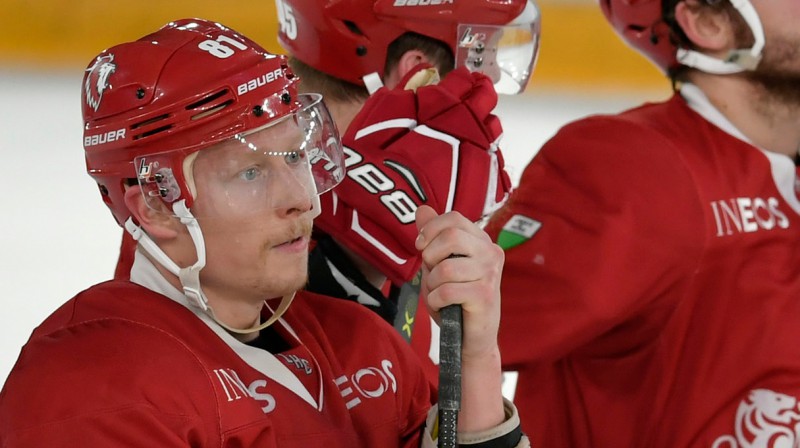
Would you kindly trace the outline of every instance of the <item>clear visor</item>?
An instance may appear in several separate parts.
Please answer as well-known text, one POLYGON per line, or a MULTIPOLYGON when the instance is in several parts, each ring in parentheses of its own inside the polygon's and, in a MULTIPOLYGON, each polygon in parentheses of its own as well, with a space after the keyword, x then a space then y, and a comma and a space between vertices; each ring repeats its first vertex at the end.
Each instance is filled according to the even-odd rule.
POLYGON ((459 39, 456 54, 456 67, 465 66, 471 71, 478 71, 491 78, 498 93, 505 94, 514 94, 522 92, 525 88, 532 73, 538 53, 540 30, 540 11, 535 2, 529 0, 525 9, 515 20, 504 26, 473 24, 460 24, 458 28, 459 39))
POLYGON ((232 216, 251 217, 277 209, 312 209, 316 196, 334 188, 343 178, 345 173, 341 143, 333 122, 319 95, 299 95, 298 100, 302 105, 299 110, 257 129, 236 135, 193 153, 190 148, 134 159, 139 172, 139 183, 147 203, 152 209, 172 213, 171 203, 191 197, 190 211, 196 219, 207 219, 232 216), (176 176, 176 172, 183 172, 186 182, 182 185, 176 176), (190 154, 185 157, 176 157, 176 153, 190 154))

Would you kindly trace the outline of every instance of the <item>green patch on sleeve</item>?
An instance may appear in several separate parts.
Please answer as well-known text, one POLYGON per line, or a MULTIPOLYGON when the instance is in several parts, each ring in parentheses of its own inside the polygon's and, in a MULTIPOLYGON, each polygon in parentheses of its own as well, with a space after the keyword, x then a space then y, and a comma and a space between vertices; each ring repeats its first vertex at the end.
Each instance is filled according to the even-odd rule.
POLYGON ((515 215, 508 220, 499 234, 496 243, 505 250, 521 245, 533 237, 535 233, 539 231, 542 226, 541 222, 535 220, 523 215, 515 215))

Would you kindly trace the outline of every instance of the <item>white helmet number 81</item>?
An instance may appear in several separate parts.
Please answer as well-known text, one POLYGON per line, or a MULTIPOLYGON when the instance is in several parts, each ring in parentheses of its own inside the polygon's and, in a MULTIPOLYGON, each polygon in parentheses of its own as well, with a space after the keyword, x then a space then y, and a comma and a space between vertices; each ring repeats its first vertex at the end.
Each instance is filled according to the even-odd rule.
POLYGON ((245 44, 225 35, 219 35, 216 40, 206 40, 198 44, 198 48, 205 51, 218 58, 223 59, 230 57, 235 53, 235 50, 223 44, 227 44, 240 50, 245 50, 248 48, 245 44))

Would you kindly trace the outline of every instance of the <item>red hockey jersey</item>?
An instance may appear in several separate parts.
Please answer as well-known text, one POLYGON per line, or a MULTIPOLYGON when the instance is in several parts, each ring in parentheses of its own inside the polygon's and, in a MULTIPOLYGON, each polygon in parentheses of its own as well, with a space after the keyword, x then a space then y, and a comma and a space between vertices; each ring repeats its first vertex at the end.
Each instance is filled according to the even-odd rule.
POLYGON ((531 162, 507 205, 494 217, 487 230, 507 250, 502 285, 501 350, 506 369, 520 371, 515 401, 533 446, 552 448, 666 448, 689 447, 722 448, 798 446, 800 435, 800 206, 796 195, 797 171, 792 159, 751 146, 694 86, 686 86, 683 93, 662 104, 649 104, 615 116, 593 116, 565 126, 531 162))
POLYGON ((281 357, 239 342, 200 313, 141 286, 116 280, 88 289, 57 310, 32 335, 0 395, 0 447, 120 447, 405 447, 418 446, 432 398, 432 389, 409 346, 377 316, 357 304, 299 292, 291 308, 274 327, 292 347, 292 354, 281 357))

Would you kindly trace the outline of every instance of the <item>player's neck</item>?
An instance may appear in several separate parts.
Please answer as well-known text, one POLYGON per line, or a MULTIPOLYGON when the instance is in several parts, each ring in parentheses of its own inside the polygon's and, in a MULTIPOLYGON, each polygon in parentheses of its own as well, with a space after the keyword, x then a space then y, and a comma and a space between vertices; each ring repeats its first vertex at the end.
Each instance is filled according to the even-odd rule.
MULTIPOLYGON (((261 317, 261 312, 264 302, 251 303, 247 301, 228 301, 223 303, 218 299, 215 307, 212 299, 209 299, 216 318, 219 322, 223 322, 230 327, 240 329, 252 328, 260 323, 261 317)), ((232 336, 242 342, 248 342, 254 339, 258 336, 258 332, 244 333, 229 332, 232 336)))
POLYGON ((713 106, 717 109, 740 131, 758 146, 767 150, 786 155, 794 159, 800 148, 800 99, 775 94, 756 82, 749 80, 746 76, 734 75, 721 76, 702 73, 692 73, 691 82, 699 87, 709 99, 713 106))
MULTIPOLYGON (((227 297, 223 301, 217 293, 214 288, 204 286, 203 290, 214 312, 215 317, 220 321, 234 328, 250 328, 259 323, 262 309, 264 304, 263 299, 244 299, 234 300, 227 297)), ((143 253, 153 264, 160 273, 164 279, 179 291, 183 289, 180 279, 152 258, 151 254, 143 253)), ((242 342, 247 342, 257 337, 258 333, 238 334, 231 334, 242 342)))
POLYGON ((337 101, 331 101, 326 104, 339 131, 340 135, 344 135, 351 122, 360 111, 364 103, 360 101, 351 101, 347 102, 337 101))

